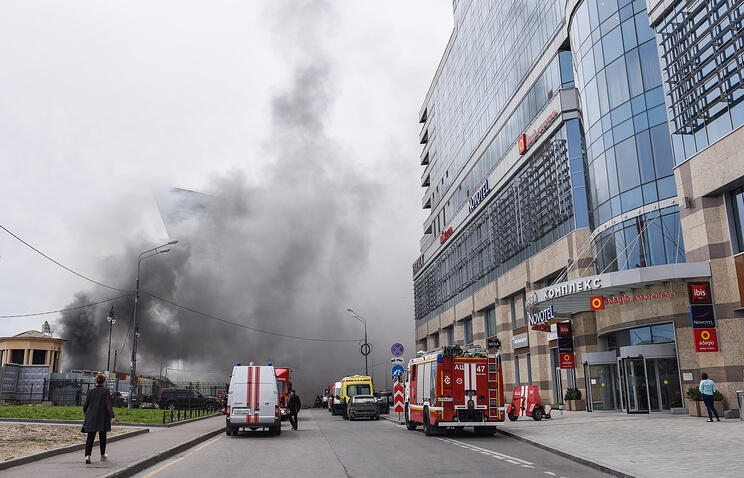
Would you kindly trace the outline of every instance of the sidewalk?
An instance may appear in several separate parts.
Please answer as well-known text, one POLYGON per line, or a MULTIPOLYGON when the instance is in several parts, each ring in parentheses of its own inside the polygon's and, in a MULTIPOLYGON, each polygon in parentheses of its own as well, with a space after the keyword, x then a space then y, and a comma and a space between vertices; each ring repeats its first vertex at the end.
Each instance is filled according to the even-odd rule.
MULTIPOLYGON (((631 415, 618 412, 572 412, 553 410, 551 419, 544 419, 538 422, 528 417, 521 417, 515 422, 505 421, 495 431, 534 445, 618 477, 637 478, 678 478, 683 475, 698 478, 730 478, 742 476, 742 464, 744 460, 744 421, 738 419, 723 419, 719 422, 707 423, 707 417, 692 417, 688 415, 652 414, 631 415)), ((400 424, 397 412, 381 417, 400 424)))
POLYGON ((689 476, 697 478, 714 477, 718 478, 742 476, 742 464, 744 460, 744 421, 738 419, 723 419, 719 422, 707 423, 707 417, 691 417, 687 415, 657 414, 630 415, 617 412, 570 412, 554 410, 551 419, 537 422, 527 417, 521 417, 515 422, 506 422, 498 428, 500 432, 531 443, 593 467, 620 476, 639 478, 655 478, 689 476))
POLYGON ((121 477, 130 476, 163 460, 179 453, 211 437, 224 432, 225 420, 223 415, 199 419, 171 427, 142 427, 149 432, 110 442, 107 445, 108 460, 102 463, 99 459, 98 442, 94 446, 92 457, 93 462, 89 465, 84 464, 84 450, 78 446, 76 450, 68 451, 69 447, 61 454, 58 449, 52 453, 46 452, 35 455, 39 459, 29 463, 25 463, 3 470, 0 474, 7 474, 15 478, 49 476, 102 477, 121 477))

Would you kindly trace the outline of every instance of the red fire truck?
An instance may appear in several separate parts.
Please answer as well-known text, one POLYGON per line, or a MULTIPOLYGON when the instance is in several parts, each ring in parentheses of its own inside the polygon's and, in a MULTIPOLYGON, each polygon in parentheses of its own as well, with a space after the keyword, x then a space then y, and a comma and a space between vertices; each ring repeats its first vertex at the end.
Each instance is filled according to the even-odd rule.
POLYGON ((274 367, 277 380, 279 395, 279 403, 281 420, 286 420, 288 416, 287 398, 292 385, 290 381, 290 368, 274 367))
POLYGON ((484 348, 473 346, 448 345, 425 353, 409 362, 406 381, 407 394, 405 402, 405 418, 407 430, 415 430, 418 425, 422 425, 427 436, 447 428, 461 429, 465 427, 473 427, 477 433, 492 433, 494 427, 505 419, 501 359, 499 354, 489 354, 484 348))

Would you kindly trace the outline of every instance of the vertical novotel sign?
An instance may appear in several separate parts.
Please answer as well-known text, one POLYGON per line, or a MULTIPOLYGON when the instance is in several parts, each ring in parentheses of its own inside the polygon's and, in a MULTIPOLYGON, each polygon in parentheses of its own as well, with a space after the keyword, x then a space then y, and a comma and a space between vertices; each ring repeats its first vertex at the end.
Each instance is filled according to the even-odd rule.
POLYGON ((482 187, 471 196, 468 202, 468 213, 472 212, 485 198, 490 192, 489 184, 487 178, 482 186, 482 187))

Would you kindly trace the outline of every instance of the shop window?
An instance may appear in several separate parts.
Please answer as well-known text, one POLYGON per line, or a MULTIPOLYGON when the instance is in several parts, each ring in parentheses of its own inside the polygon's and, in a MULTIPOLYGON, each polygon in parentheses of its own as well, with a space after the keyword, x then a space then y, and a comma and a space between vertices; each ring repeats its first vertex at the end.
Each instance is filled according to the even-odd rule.
POLYGON ((433 344, 432 348, 438 348, 440 345, 440 340, 439 333, 435 333, 431 335, 432 340, 432 344, 433 344))

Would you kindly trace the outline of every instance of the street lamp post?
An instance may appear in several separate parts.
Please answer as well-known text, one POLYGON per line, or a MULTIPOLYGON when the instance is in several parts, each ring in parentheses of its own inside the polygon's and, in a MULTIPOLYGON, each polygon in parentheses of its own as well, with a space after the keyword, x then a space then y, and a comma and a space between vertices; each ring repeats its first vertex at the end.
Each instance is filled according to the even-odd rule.
POLYGON ((136 386, 136 359, 138 330, 137 317, 137 308, 139 297, 140 268, 142 259, 155 256, 156 254, 169 252, 171 248, 161 249, 166 246, 175 244, 179 241, 175 240, 147 250, 140 253, 138 257, 138 262, 136 280, 136 285, 134 303, 132 325, 132 352, 130 366, 130 385, 129 398, 127 408, 132 409, 132 399, 136 386))
POLYGON ((362 347, 362 354, 365 358, 365 375, 369 375, 368 372, 368 357, 370 350, 367 338, 367 323, 365 319, 359 315, 351 308, 347 308, 347 311, 351 313, 353 317, 363 323, 364 327, 364 344, 362 347))
POLYGON ((112 328, 116 321, 114 315, 114 306, 112 305, 111 309, 107 318, 108 323, 109 321, 110 327, 108 349, 107 366, 106 371, 110 373, 110 356, 111 344, 112 328))

